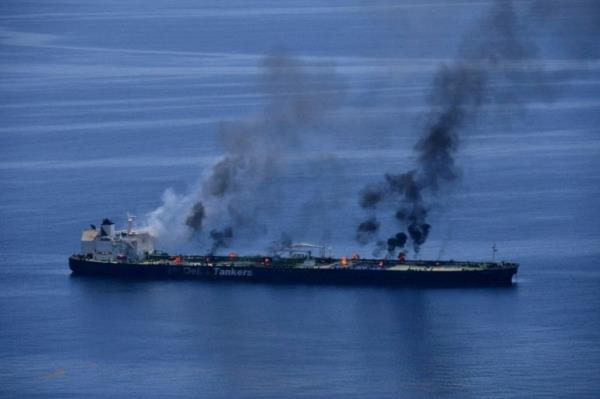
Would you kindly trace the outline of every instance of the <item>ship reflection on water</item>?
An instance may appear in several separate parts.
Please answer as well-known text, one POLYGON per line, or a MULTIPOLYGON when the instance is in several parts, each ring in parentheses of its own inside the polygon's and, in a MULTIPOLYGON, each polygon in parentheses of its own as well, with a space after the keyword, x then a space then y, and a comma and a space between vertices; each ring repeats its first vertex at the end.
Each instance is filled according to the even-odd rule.
MULTIPOLYGON (((221 284, 217 285, 198 282, 165 282, 70 279, 70 292, 82 299, 73 308, 80 335, 89 335, 91 340, 82 350, 102 368, 125 374, 133 381, 146 380, 147 367, 132 361, 153 347, 153 357, 162 359, 154 366, 185 395, 201 390, 211 397, 254 396, 275 397, 283 391, 293 395, 326 390, 339 396, 356 395, 390 397, 400 393, 409 397, 424 395, 445 395, 458 390, 474 398, 487 391, 473 391, 471 380, 494 368, 500 346, 504 357, 510 354, 512 334, 499 336, 495 332, 495 323, 510 324, 519 294, 518 290, 488 289, 405 289, 221 284), (480 324, 469 323, 473 314, 477 315, 480 324), (495 315, 489 315, 489 307, 495 308, 495 315)), ((494 378, 508 379, 512 371, 506 370, 507 376, 494 378)), ((152 390, 152 381, 145 388, 152 390)))

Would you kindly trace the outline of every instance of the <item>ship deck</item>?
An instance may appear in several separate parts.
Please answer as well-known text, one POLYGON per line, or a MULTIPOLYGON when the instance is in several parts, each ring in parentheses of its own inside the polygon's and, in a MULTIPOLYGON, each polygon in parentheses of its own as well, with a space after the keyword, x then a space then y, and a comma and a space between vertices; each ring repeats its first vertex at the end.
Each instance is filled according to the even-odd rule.
MULTIPOLYGON (((263 268, 274 269, 282 268, 291 269, 320 270, 333 269, 364 270, 373 270, 427 272, 460 272, 516 268, 519 264, 507 262, 477 262, 455 261, 437 261, 409 260, 402 262, 395 260, 379 260, 375 259, 345 260, 341 258, 314 258, 308 263, 304 260, 282 258, 246 257, 238 258, 220 257, 216 258, 202 257, 202 261, 196 256, 175 256, 168 259, 148 259, 136 263, 140 265, 153 266, 159 265, 163 266, 168 265, 174 266, 199 267, 263 268)), ((114 261, 108 261, 105 263, 121 263, 114 261)))

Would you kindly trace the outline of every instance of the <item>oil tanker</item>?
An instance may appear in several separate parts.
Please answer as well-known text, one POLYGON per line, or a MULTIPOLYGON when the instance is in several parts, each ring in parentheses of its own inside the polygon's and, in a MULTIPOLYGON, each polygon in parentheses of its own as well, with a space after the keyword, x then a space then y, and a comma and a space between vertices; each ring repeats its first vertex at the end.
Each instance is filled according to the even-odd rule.
POLYGON ((210 281, 238 281, 272 283, 403 286, 511 286, 519 265, 512 262, 486 262, 409 260, 402 254, 396 259, 362 259, 356 254, 350 257, 329 257, 327 247, 305 244, 293 244, 269 256, 240 256, 232 252, 226 256, 202 255, 173 255, 154 249, 154 237, 147 232, 134 230, 134 218, 130 216, 126 230, 116 231, 110 219, 104 219, 100 227, 92 225, 82 233, 80 253, 72 255, 69 259, 69 267, 74 275, 137 279, 194 279, 210 281))

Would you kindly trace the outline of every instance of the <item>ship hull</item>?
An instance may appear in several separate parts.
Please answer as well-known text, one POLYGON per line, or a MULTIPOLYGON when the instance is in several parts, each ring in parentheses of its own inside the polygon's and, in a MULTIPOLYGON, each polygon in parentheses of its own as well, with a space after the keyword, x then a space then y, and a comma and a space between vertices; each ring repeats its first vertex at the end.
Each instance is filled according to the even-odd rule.
POLYGON ((195 266, 180 264, 109 263, 70 257, 69 266, 74 275, 137 279, 177 279, 219 281, 259 282, 264 283, 299 284, 371 285, 394 286, 512 286, 512 279, 517 271, 517 266, 497 269, 450 271, 439 270, 435 271, 370 269, 333 268, 266 267, 262 266, 195 266))

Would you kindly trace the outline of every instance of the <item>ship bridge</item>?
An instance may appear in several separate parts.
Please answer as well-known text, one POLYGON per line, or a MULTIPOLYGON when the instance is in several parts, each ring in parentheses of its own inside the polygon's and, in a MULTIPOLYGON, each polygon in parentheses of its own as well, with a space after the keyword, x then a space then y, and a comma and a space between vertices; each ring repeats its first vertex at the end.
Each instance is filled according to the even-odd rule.
POLYGON ((120 261, 133 261, 141 259, 154 250, 154 237, 147 232, 142 231, 138 231, 134 228, 135 216, 129 216, 126 229, 116 231, 113 223, 109 218, 104 219, 99 228, 92 224, 91 226, 82 232, 81 241, 81 254, 87 258, 105 262, 120 261))

